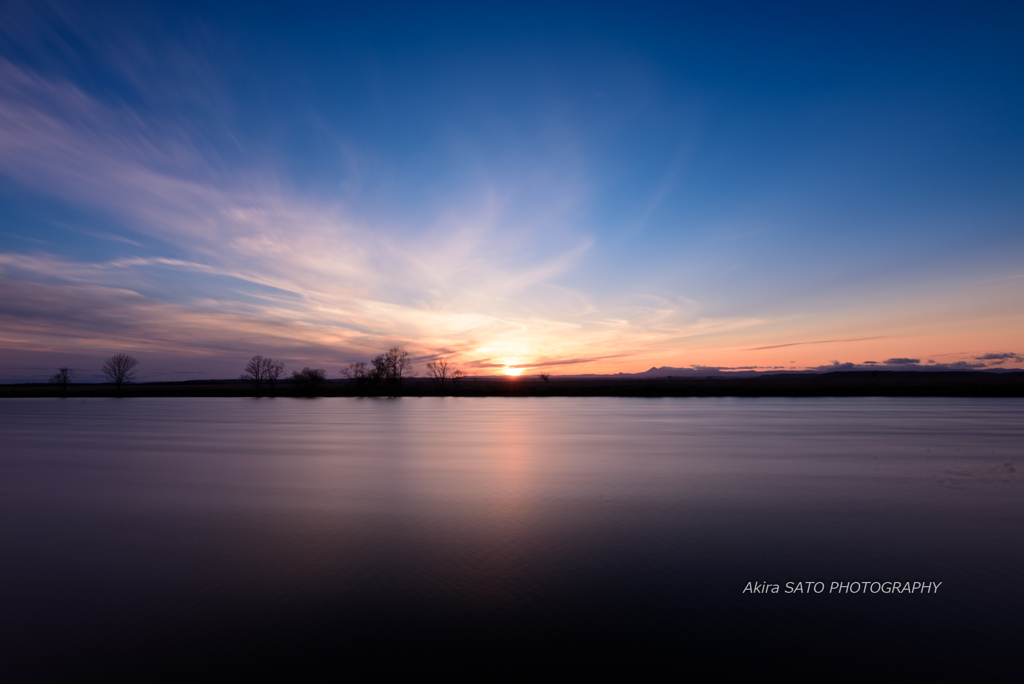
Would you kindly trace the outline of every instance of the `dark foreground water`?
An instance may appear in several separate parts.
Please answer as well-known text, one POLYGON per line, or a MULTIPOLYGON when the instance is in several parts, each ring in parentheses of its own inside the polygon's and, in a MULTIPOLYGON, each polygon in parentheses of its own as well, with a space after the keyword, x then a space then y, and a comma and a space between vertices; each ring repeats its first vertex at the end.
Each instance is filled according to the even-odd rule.
POLYGON ((405 398, 401 399, 260 399, 0 400, 0 674, 15 680, 92 673, 143 680, 344 675, 362 667, 459 670, 483 679, 517 669, 544 675, 558 668, 670 667, 680 672, 803 672, 816 678, 952 672, 1016 675, 1024 626, 1024 400, 826 399, 405 398), (830 593, 831 582, 941 582, 937 593, 830 593), (786 583, 821 581, 825 591, 786 594, 786 583), (748 581, 781 585, 779 594, 743 593, 748 581))

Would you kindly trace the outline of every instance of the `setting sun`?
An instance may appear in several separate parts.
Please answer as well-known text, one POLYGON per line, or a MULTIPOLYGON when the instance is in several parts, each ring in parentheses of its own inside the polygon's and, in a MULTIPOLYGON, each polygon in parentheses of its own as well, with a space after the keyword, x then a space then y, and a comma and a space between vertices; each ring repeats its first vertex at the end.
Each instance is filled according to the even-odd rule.
POLYGON ((522 369, 510 366, 505 368, 504 374, 508 376, 512 376, 513 377, 518 376, 522 373, 522 369))

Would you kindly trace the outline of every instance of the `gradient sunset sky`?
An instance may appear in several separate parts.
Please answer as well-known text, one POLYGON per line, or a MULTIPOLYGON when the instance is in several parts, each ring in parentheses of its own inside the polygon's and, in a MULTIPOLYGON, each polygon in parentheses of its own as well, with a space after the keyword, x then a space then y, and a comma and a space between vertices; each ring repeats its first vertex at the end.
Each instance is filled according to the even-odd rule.
POLYGON ((126 351, 140 359, 138 380, 236 377, 253 353, 282 359, 288 370, 317 365, 336 378, 342 364, 365 360, 395 345, 409 349, 421 374, 424 362, 444 355, 469 373, 637 373, 653 366, 805 369, 840 363, 1003 368, 1024 367, 1024 5, 1017 3, 713 3, 664 5, 637 3, 55 3, 7 1, 0 8, 0 381, 42 380, 68 364, 89 380, 109 354, 126 351))

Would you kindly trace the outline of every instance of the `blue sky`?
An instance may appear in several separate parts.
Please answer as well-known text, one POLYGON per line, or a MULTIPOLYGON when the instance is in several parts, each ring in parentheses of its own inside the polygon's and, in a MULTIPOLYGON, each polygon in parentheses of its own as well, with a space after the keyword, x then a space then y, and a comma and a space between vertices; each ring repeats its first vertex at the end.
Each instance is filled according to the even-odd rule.
POLYGON ((760 3, 664 6, 655 4, 294 4, 225 3, 59 4, 11 2, 0 11, 0 312, 0 378, 41 379, 66 363, 94 376, 106 355, 122 350, 140 357, 140 378, 233 377, 255 352, 330 371, 401 344, 422 362, 445 355, 470 372, 636 372, 654 365, 785 368, 896 358, 992 366, 983 355, 1024 353, 1024 225, 1024 9, 1010 5, 760 3))

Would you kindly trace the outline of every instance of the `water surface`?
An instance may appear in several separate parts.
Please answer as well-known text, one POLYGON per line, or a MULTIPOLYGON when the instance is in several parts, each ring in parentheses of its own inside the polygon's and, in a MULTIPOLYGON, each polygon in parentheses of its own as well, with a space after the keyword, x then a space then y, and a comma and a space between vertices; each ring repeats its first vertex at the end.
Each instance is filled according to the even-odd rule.
POLYGON ((1019 471, 1024 461, 1024 401, 1013 399, 639 399, 599 398, 189 399, 0 400, 0 578, 2 665, 19 676, 96 671, 160 676, 257 674, 286 677, 344 672, 357 665, 501 663, 503 668, 548 659, 580 665, 666 663, 683 671, 770 668, 907 669, 1003 666, 1023 633, 1024 504, 1019 471), (942 581, 934 595, 744 594, 746 582, 942 581))

